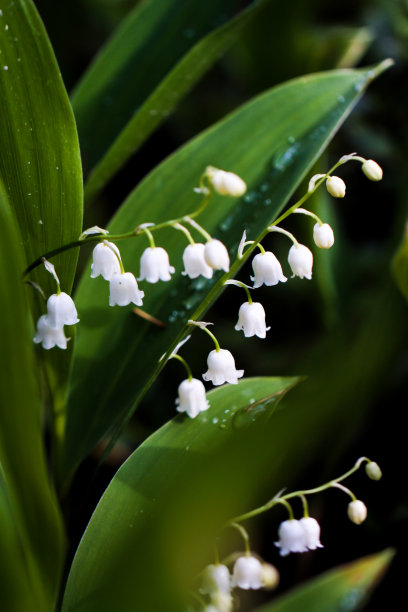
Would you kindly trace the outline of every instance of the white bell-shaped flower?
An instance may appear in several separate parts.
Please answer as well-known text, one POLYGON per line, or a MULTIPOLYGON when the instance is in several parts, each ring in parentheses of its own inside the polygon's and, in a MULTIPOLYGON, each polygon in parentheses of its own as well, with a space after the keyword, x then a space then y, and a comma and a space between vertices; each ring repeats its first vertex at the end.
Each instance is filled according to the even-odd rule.
POLYGON ((207 594, 211 595, 217 591, 225 593, 229 593, 231 588, 229 568, 222 564, 210 564, 203 570, 201 585, 199 590, 203 594, 207 594))
POLYGON ((221 195, 227 195, 235 197, 241 196, 246 193, 247 188, 246 184, 241 177, 234 173, 214 168, 207 169, 207 174, 215 190, 221 195))
POLYGON ((56 346, 62 349, 67 349, 67 339, 64 333, 63 327, 55 328, 50 325, 47 315, 42 315, 37 322, 37 332, 33 339, 36 344, 41 343, 43 348, 48 350, 56 346))
POLYGON ((355 500, 350 502, 348 506, 348 511, 347 509, 349 519, 354 523, 358 525, 365 521, 367 514, 367 508, 365 504, 360 500, 355 500))
POLYGON ((280 556, 286 556, 292 552, 303 552, 307 551, 306 538, 305 530, 299 520, 294 519, 290 519, 281 523, 278 531, 279 541, 274 543, 280 550, 280 556))
POLYGON ((163 247, 147 247, 142 255, 140 263, 140 276, 138 280, 145 280, 150 283, 156 283, 160 280, 165 281, 171 280, 171 274, 175 272, 175 268, 170 265, 168 253, 163 247))
POLYGON ((258 589, 263 587, 263 572, 262 563, 256 558, 252 556, 243 556, 238 558, 234 565, 232 579, 232 586, 237 586, 242 589, 248 590, 249 589, 258 589))
POLYGON ((68 294, 63 292, 51 295, 48 299, 47 304, 47 310, 48 324, 55 329, 60 329, 65 325, 72 325, 79 322, 75 305, 72 299, 68 294))
POLYGON ((304 531, 305 539, 305 544, 309 550, 313 550, 323 547, 320 541, 320 526, 316 519, 309 517, 303 517, 299 522, 302 526, 304 531))
POLYGON ((201 412, 206 410, 209 408, 209 404, 206 398, 206 391, 204 385, 200 380, 194 378, 191 381, 187 379, 181 382, 178 388, 178 398, 176 399, 177 409, 178 412, 186 412, 189 417, 194 418, 201 412))
POLYGON ((326 182, 326 186, 328 193, 334 197, 339 198, 344 198, 346 191, 346 185, 344 181, 340 177, 334 176, 330 176, 326 182))
POLYGON ((213 274, 213 270, 207 263, 204 256, 205 245, 201 243, 197 243, 193 245, 189 244, 184 251, 183 256, 183 262, 186 270, 181 274, 189 276, 189 278, 194 279, 201 275, 208 279, 212 278, 213 274))
POLYGON ((224 244, 220 241, 216 239, 211 239, 205 244, 204 251, 204 257, 206 262, 212 269, 219 270, 221 269, 227 272, 229 271, 230 261, 228 252, 224 244))
POLYGON ((316 245, 320 248, 327 249, 332 247, 334 243, 334 234, 332 229, 330 225, 326 223, 321 224, 315 223, 313 230, 313 238, 316 245))
POLYGON ((373 160, 369 159, 364 162, 361 167, 363 172, 367 178, 373 181, 380 181, 383 177, 383 171, 379 164, 373 160))
POLYGON ((266 333, 271 327, 266 328, 265 315, 265 311, 261 303, 252 302, 254 303, 245 302, 240 307, 238 321, 235 327, 237 331, 243 330, 245 337, 257 336, 264 339, 266 337, 266 333))
POLYGON ((301 244, 293 244, 289 251, 288 257, 288 261, 293 273, 292 279, 295 275, 302 279, 305 278, 310 280, 312 277, 313 255, 309 248, 301 244))
POLYGON ((244 370, 237 370, 235 366, 235 361, 230 351, 223 349, 218 350, 213 350, 210 352, 207 359, 208 371, 202 375, 205 381, 212 381, 214 386, 222 385, 226 382, 233 384, 238 384, 238 378, 240 378, 244 375, 244 370))
POLYGON ((267 286, 273 286, 281 282, 286 282, 287 278, 283 274, 281 265, 279 261, 273 253, 269 251, 263 253, 259 253, 252 259, 252 266, 255 276, 250 278, 254 283, 254 288, 259 288, 263 283, 267 286))
POLYGON ((143 303, 144 292, 138 288, 138 285, 135 277, 131 272, 125 273, 114 275, 110 281, 110 286, 109 305, 112 306, 118 305, 123 306, 133 303, 140 307, 143 303))
POLYGON ((104 241, 97 244, 93 250, 93 262, 91 268, 91 278, 95 278, 100 275, 109 282, 113 276, 121 273, 120 260, 120 253, 118 248, 113 242, 104 241))

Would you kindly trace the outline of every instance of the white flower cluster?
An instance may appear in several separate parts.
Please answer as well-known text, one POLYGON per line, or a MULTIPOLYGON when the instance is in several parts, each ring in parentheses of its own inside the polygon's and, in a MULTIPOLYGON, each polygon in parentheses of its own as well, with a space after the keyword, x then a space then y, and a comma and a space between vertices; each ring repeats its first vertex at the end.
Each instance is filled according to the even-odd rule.
POLYGON ((40 317, 37 323, 37 332, 33 339, 35 343, 41 343, 43 348, 48 350, 56 346, 62 349, 67 349, 67 339, 64 333, 64 325, 73 325, 79 322, 76 308, 72 299, 68 294, 61 292, 52 295, 48 298, 47 305, 47 314, 40 317))
POLYGON ((237 557, 231 575, 228 566, 219 563, 208 565, 203 571, 200 589, 200 593, 209 597, 210 603, 204 610, 214 610, 217 612, 231 612, 233 609, 232 589, 237 587, 244 590, 257 590, 261 588, 276 588, 279 582, 279 574, 277 570, 273 565, 262 562, 256 557, 248 553, 237 557))
POLYGON ((279 541, 274 543, 280 550, 280 556, 286 556, 290 553, 301 553, 310 550, 314 550, 322 547, 320 540, 320 527, 316 519, 309 517, 304 517, 300 520, 294 519, 286 520, 280 524, 278 532, 279 541))

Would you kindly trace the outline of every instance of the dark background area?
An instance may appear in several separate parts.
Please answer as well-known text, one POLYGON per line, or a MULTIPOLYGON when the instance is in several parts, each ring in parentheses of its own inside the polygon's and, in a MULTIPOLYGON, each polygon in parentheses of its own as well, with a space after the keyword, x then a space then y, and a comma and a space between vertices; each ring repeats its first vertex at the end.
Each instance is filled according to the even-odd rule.
MULTIPOLYGON (((342 168, 341 175, 348 185, 345 201, 329 201, 324 193, 312 199, 310 207, 329 220, 335 229, 337 251, 317 255, 314 282, 296 280, 276 288, 261 288, 256 298, 264 304, 271 329, 265 341, 252 338, 245 341, 233 328, 243 296, 237 288, 229 288, 205 318, 214 322, 218 338, 236 357, 237 365, 248 375, 319 375, 324 363, 336 358, 336 343, 342 344, 343 358, 347 360, 347 347, 376 308, 379 316, 373 318, 371 345, 375 348, 383 318, 392 319, 393 328, 401 330, 401 342, 393 348, 388 365, 372 380, 373 392, 360 412, 360 395, 356 396, 356 409, 363 416, 347 431, 339 432, 338 445, 322 448, 319 462, 290 487, 311 487, 347 470, 360 455, 366 455, 380 463, 385 477, 378 484, 368 480, 361 470, 349 483, 369 508, 369 518, 360 528, 350 523, 346 516, 347 501, 337 490, 318 496, 311 501, 311 514, 321 520, 323 550, 280 560, 273 544, 279 521, 287 517, 279 509, 250 524, 254 548, 269 561, 277 564, 283 575, 279 592, 331 567, 393 545, 398 552, 392 568, 366 609, 373 612, 384 609, 391 596, 394 601, 405 600, 403 588, 406 562, 408 505, 406 486, 406 434, 404 423, 408 362, 406 312, 402 297, 392 283, 390 261, 402 237, 406 215, 408 119, 407 64, 408 4, 401 0, 328 2, 295 0, 278 5, 274 2, 246 30, 241 39, 203 79, 104 191, 84 227, 96 224, 103 227, 116 208, 147 172, 184 142, 261 91, 290 78, 319 70, 371 64, 391 56, 396 64, 369 89, 314 171, 323 172, 342 155, 353 151, 378 161, 384 169, 384 179, 379 185, 367 181, 355 163, 342 168), (328 264, 334 272, 334 285, 325 282, 325 268, 328 264), (391 294, 387 307, 381 305, 381 295, 391 294)), ((135 2, 106 0, 72 0, 68 3, 39 0, 35 2, 45 23, 67 87, 70 91, 98 49, 135 2)), ((180 377, 180 364, 173 362, 168 365, 134 417, 114 456, 120 457, 174 415, 174 402, 180 377)), ((196 373, 204 372, 208 339, 197 336, 182 352, 196 373)), ((90 511, 118 465, 116 458, 110 458, 115 465, 99 473, 97 496, 82 510, 72 536, 76 539, 86 523, 90 511)), ((304 217, 289 220, 284 226, 310 245, 310 228, 304 217)), ((264 243, 276 253, 289 277, 285 242, 273 235, 264 243)), ((84 465, 77 486, 77 495, 96 463, 91 459, 84 465)), ((238 276, 246 283, 251 272, 249 265, 238 276)), ((369 349, 361 366, 365 368, 371 357, 369 349)), ((275 492, 265 491, 265 500, 275 492)))

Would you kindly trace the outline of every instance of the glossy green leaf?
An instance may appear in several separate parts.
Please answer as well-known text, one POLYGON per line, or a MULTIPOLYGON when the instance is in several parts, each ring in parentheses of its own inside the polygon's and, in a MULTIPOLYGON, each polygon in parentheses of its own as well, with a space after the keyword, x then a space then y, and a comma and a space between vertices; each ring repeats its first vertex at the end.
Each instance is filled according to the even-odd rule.
MULTIPOLYGON (((278 87, 260 96, 190 142, 155 169, 133 192, 115 216, 110 226, 111 233, 127 232, 143 222, 157 222, 187 214, 198 206, 201 197, 192 192, 207 164, 235 171, 247 181, 248 193, 240 200, 215 196, 199 219, 210 233, 226 242, 233 261, 244 228, 250 239, 257 239, 286 203, 305 174, 324 149, 374 76, 383 69, 382 65, 376 69, 353 71, 336 71, 303 77, 278 87)), ((87 269, 76 297, 81 319, 75 353, 73 384, 69 400, 63 472, 68 473, 89 453, 101 436, 132 412, 135 406, 155 379, 166 361, 159 358, 186 334, 187 319, 200 319, 211 304, 221 293, 225 279, 236 274, 243 262, 234 261, 228 276, 216 272, 211 280, 200 278, 192 281, 181 275, 182 252, 187 243, 179 231, 166 230, 158 236, 158 243, 166 248, 177 271, 171 282, 142 286, 146 294, 143 309, 165 323, 164 329, 134 315, 129 308, 108 307, 108 285, 101 279, 91 280, 87 269)), ((138 275, 138 264, 142 251, 147 245, 145 238, 140 237, 120 243, 125 268, 138 275)))
MULTIPOLYGON (((182 3, 178 0, 150 0, 138 4, 123 22, 96 58, 79 83, 72 96, 82 149, 88 167, 93 167, 113 142, 132 117, 165 77, 200 39, 233 16, 240 4, 237 0, 222 0, 215 3, 204 3, 197 0, 182 3)), ((157 109, 158 114, 166 111, 169 104, 168 100, 165 105, 157 109)))
POLYGON ((408 300, 408 233, 406 230, 403 239, 393 259, 392 264, 392 269, 395 280, 397 285, 404 297, 408 300))
MULTIPOLYGON (((2 111, 0 115, 0 133, 2 141, 2 153, 0 157, 0 173, 20 228, 27 264, 46 252, 78 237, 81 231, 82 207, 82 175, 78 141, 73 114, 52 49, 43 25, 31 0, 17 0, 10 2, 0 1, 0 101, 2 111)), ((73 250, 54 259, 64 291, 70 292, 78 254, 73 250)), ((41 271, 30 276, 49 293, 55 291, 55 283, 48 273, 41 271)))
POLYGON ((249 477, 257 483, 256 471, 260 459, 265 463, 265 455, 257 456, 252 447, 254 440, 266 450, 270 445, 270 438, 260 436, 276 411, 277 403, 296 382, 297 378, 255 378, 241 381, 236 385, 226 385, 207 394, 210 409, 193 419, 180 415, 158 430, 139 447, 119 470, 108 487, 94 513, 77 551, 69 577, 63 604, 63 612, 109 610, 114 605, 124 612, 132 610, 173 610, 186 608, 179 599, 191 578, 202 548, 211 550, 214 534, 237 507, 237 499, 246 498, 251 487, 249 477), (160 575, 160 588, 152 588, 152 582, 160 575), (207 494, 212 488, 216 506, 207 494), (187 562, 190 566, 186 572, 182 569, 187 562), (240 475, 237 487, 236 472, 240 475))
MULTIPOLYGON (((11 566, 17 566, 23 559, 24 565, 18 570, 17 579, 24 577, 26 584, 21 585, 21 591, 16 600, 22 602, 26 594, 26 585, 32 593, 32 606, 19 608, 45 611, 53 609, 63 562, 64 542, 62 522, 49 479, 42 440, 40 390, 37 370, 35 365, 27 294, 21 276, 23 257, 20 238, 3 188, 0 183, 0 329, 2 360, 0 372, 0 464, 2 472, 1 510, 6 516, 5 524, 0 523, 0 548, 5 540, 6 547, 12 548, 17 543, 17 547, 10 560, 11 566), (7 530, 10 523, 10 533, 4 534, 2 530, 7 530)), ((3 584, 3 580, 7 580, 7 572, 0 577, 0 598, 17 584, 3 584)), ((1 606, 5 611, 13 608, 1 606)))
MULTIPOLYGON (((0 1, 0 105, 0 132, 2 143, 2 152, 0 156, 0 176, 5 186, 9 201, 15 213, 25 253, 25 260, 19 273, 31 262, 47 252, 78 237, 81 231, 83 190, 80 153, 73 113, 52 49, 43 25, 31 0, 17 0, 10 2, 0 1)), ((71 347, 62 354, 55 349, 43 354, 46 374, 54 409, 62 419, 66 385, 70 364, 71 347)), ((53 258, 63 291, 71 292, 77 259, 76 249, 53 258)), ((54 279, 41 266, 29 274, 29 279, 41 286, 47 297, 57 289, 54 279)), ((31 295, 35 319, 45 312, 45 304, 37 291, 31 290, 31 295)))
MULTIPOLYGON (((107 63, 111 61, 111 53, 119 54, 119 50, 130 52, 130 46, 137 48, 141 41, 134 34, 136 23, 145 18, 141 9, 137 8, 129 18, 126 27, 118 33, 84 79, 73 98, 73 102, 82 128, 81 116, 85 105, 87 125, 82 130, 88 130, 92 137, 93 146, 95 146, 94 116, 94 104, 101 104, 100 99, 91 98, 90 93, 107 96, 114 98, 113 109, 119 104, 124 105, 124 95, 119 99, 121 88, 117 88, 117 81, 121 78, 120 87, 132 88, 136 104, 133 99, 128 101, 130 107, 127 112, 123 108, 122 115, 114 115, 115 126, 110 126, 105 120, 102 125, 105 131, 109 130, 110 140, 102 143, 108 149, 91 173, 85 187, 86 202, 91 202, 97 193, 171 112, 180 100, 221 56, 224 51, 234 42, 241 31, 259 12, 271 0, 257 0, 237 16, 213 31, 191 47, 198 39, 197 34, 186 40, 186 33, 197 29, 197 23, 201 32, 205 33, 205 24, 209 25, 214 22, 214 13, 223 10, 219 2, 215 5, 196 2, 196 13, 193 18, 194 23, 186 29, 181 19, 186 19, 185 14, 179 15, 177 27, 183 29, 184 43, 181 47, 186 54, 181 60, 180 49, 172 42, 164 53, 167 57, 166 66, 169 71, 167 75, 163 72, 164 65, 162 61, 150 73, 150 83, 145 83, 145 75, 144 62, 151 61, 151 57, 132 58, 133 65, 140 61, 140 68, 135 79, 124 81, 118 68, 114 75, 109 71, 107 76, 107 63), (112 92, 106 82, 108 74, 116 86, 112 92), (119 123, 121 116, 129 116, 128 122, 123 125, 119 123), (101 94, 99 88, 105 86, 109 91, 101 94), (122 128, 119 134, 114 132, 114 128, 122 128), (148 97, 145 101, 141 96, 143 92, 148 97), (207 14, 203 20, 202 12, 203 8, 207 14), (143 90, 140 90, 140 79, 143 83, 143 90)), ((157 45, 157 38, 162 22, 156 22, 157 14, 157 3, 151 3, 151 8, 155 7, 153 27, 156 31, 149 33, 145 25, 143 29, 143 37, 154 36, 157 45)), ((165 3, 159 3, 165 20, 170 6, 165 7, 165 3)), ((173 29, 175 25, 173 17, 165 23, 173 29)), ((128 57, 119 56, 122 61, 129 61, 128 57)), ((223 1, 224 6, 235 4, 223 1)), ((231 11, 224 13, 224 20, 231 11)), ((175 3, 167 1, 167 6, 175 3)), ((100 135, 100 125, 96 133, 100 135)), ((164 41, 160 40, 160 49, 164 41)), ((160 38, 164 34, 160 31, 160 38)))
POLYGON ((363 558, 343 566, 338 567, 302 585, 280 598, 276 601, 257 609, 256 612, 291 612, 303 610, 310 612, 350 612, 360 609, 380 580, 387 569, 394 555, 394 551, 390 548, 380 553, 363 558))

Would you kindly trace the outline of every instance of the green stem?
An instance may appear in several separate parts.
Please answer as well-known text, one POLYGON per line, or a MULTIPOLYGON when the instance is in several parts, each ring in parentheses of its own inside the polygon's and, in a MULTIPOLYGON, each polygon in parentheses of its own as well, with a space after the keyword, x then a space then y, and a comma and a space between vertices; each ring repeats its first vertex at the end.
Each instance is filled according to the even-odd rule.
POLYGON ((323 223, 319 217, 314 213, 305 209, 301 208, 299 208, 295 210, 294 213, 298 213, 303 214, 307 216, 309 216, 317 221, 319 225, 322 225, 323 223))
POLYGON ((153 249, 157 247, 156 246, 151 230, 146 227, 143 227, 142 230, 146 235, 148 239, 150 247, 151 248, 153 249))
POLYGON ((184 221, 188 223, 193 227, 208 241, 212 240, 212 236, 199 224, 190 217, 192 216, 187 216, 183 218, 184 221))
MULTIPOLYGON (((301 490, 290 493, 283 496, 279 493, 273 498, 263 505, 253 510, 232 519, 233 522, 241 522, 267 511, 275 506, 279 503, 283 503, 288 500, 297 497, 319 493, 334 487, 341 488, 342 485, 338 486, 340 482, 344 480, 358 470, 363 462, 368 460, 366 457, 360 457, 353 467, 344 474, 336 479, 331 480, 321 486, 306 490, 301 490)), ((353 496, 352 492, 344 487, 349 495, 353 496)))
POLYGON ((188 229, 181 224, 177 223, 173 226, 173 227, 178 230, 183 232, 186 236, 190 244, 194 246, 196 244, 191 234, 188 229))
POLYGON ((215 345, 217 353, 218 352, 220 351, 220 346, 214 334, 207 328, 205 324, 196 321, 190 320, 189 319, 188 324, 193 325, 198 327, 207 333, 212 339, 215 345))
POLYGON ((176 359, 183 364, 187 372, 188 376, 188 381, 189 379, 190 383, 193 378, 192 372, 191 369, 188 364, 184 358, 177 354, 174 353, 170 355, 169 359, 176 359))
POLYGON ((288 232, 288 231, 274 225, 268 227, 268 231, 271 232, 275 232, 280 233, 287 236, 293 243, 294 245, 298 246, 298 242, 292 233, 288 232))
POLYGON ((305 495, 300 495, 301 503, 302 501, 303 513, 304 517, 309 517, 309 512, 307 499, 305 495))
POLYGON ((237 529, 241 535, 244 541, 245 547, 245 549, 247 556, 250 556, 251 552, 248 533, 244 527, 238 523, 236 522, 232 522, 227 526, 237 529))
POLYGON ((249 304, 252 304, 253 302, 249 289, 247 285, 240 281, 234 280, 230 279, 232 280, 227 280, 224 285, 232 285, 243 288, 246 292, 249 304))

